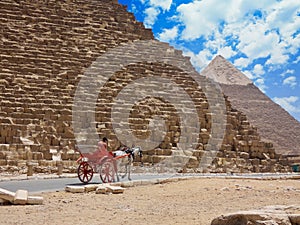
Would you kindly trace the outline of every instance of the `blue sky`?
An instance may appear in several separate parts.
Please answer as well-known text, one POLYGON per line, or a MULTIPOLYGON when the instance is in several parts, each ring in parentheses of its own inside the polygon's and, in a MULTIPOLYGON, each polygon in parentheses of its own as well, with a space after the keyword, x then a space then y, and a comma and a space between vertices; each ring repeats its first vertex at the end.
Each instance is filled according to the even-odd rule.
POLYGON ((145 27, 152 29, 156 39, 168 43, 178 49, 183 50, 184 54, 191 57, 191 62, 199 72, 217 55, 222 55, 253 81, 256 86, 274 101, 279 104, 300 122, 300 1, 292 0, 196 0, 118 0, 122 4, 128 6, 128 11, 133 12, 137 20, 144 23, 145 27))

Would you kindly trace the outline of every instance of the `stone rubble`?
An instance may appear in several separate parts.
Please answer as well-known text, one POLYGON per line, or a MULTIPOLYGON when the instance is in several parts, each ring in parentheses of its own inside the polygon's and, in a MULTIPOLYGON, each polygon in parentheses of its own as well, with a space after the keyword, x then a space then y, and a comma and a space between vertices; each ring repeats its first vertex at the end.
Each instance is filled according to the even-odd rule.
POLYGON ((27 190, 17 190, 16 192, 12 192, 5 189, 0 188, 0 204, 6 204, 23 205, 27 205, 25 204, 32 205, 38 205, 43 204, 43 197, 37 196, 33 196, 29 195, 27 190))
POLYGON ((119 186, 107 184, 101 184, 97 185, 89 184, 87 185, 83 185, 79 186, 69 185, 65 187, 65 191, 67 192, 76 193, 81 193, 94 192, 97 194, 106 194, 110 193, 115 194, 119 194, 124 192, 125 188, 119 186))
POLYGON ((245 211, 233 213, 225 215, 220 216, 214 219, 211 223, 211 225, 256 225, 258 224, 263 225, 296 225, 300 224, 300 205, 292 205, 290 206, 268 206, 258 210, 245 211))

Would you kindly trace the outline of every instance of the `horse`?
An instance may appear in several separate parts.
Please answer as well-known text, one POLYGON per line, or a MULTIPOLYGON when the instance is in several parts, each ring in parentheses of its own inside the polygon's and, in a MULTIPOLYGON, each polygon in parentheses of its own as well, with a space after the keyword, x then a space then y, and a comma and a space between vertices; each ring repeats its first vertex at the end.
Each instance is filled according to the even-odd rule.
POLYGON ((130 178, 131 172, 131 165, 136 156, 139 156, 141 160, 142 165, 143 165, 142 158, 142 151, 140 147, 134 147, 130 148, 126 146, 121 148, 120 149, 113 152, 114 158, 116 158, 117 164, 117 168, 116 175, 118 183, 120 181, 119 177, 119 173, 122 173, 121 178, 123 179, 128 173, 128 180, 131 181, 131 176, 130 178), (124 169, 124 171, 121 170, 124 169))

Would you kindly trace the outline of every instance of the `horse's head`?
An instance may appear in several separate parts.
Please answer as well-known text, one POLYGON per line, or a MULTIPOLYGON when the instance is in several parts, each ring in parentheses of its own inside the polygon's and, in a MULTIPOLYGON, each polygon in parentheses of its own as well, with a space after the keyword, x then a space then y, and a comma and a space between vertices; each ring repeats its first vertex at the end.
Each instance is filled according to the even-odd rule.
POLYGON ((132 147, 131 150, 132 151, 131 154, 134 161, 135 157, 135 156, 139 156, 141 160, 142 163, 142 156, 143 156, 142 152, 141 147, 132 147))

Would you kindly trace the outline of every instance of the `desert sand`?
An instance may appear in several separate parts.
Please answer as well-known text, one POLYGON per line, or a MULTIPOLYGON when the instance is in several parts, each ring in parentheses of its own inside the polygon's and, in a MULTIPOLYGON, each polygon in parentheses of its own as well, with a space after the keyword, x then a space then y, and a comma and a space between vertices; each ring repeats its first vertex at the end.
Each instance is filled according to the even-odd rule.
POLYGON ((123 194, 96 194, 95 192, 83 193, 70 193, 65 191, 46 193, 40 193, 37 195, 45 197, 43 205, 6 205, 0 206, 0 210, 1 224, 36 224, 41 224, 46 225, 51 224, 87 224, 91 225, 108 224, 197 224, 206 225, 211 223, 212 219, 223 214, 244 210, 258 209, 264 206, 273 205, 291 205, 300 203, 300 180, 261 180, 239 179, 209 178, 200 178, 168 183, 152 185, 131 187, 126 189, 123 194))

